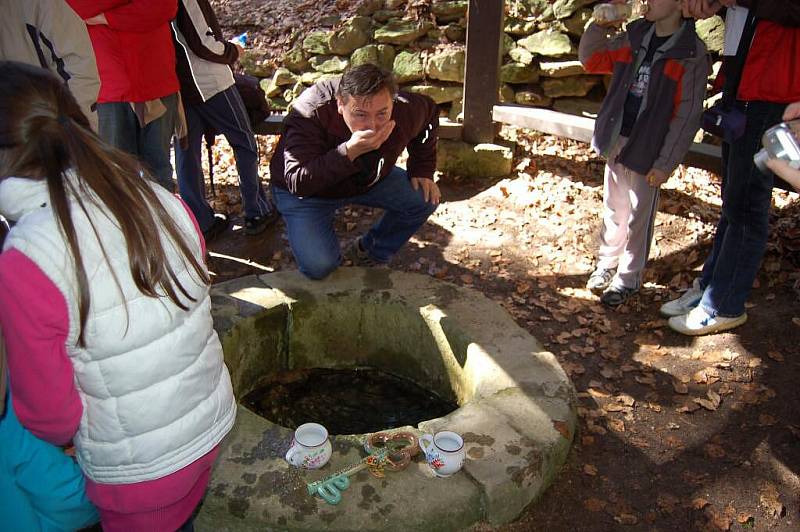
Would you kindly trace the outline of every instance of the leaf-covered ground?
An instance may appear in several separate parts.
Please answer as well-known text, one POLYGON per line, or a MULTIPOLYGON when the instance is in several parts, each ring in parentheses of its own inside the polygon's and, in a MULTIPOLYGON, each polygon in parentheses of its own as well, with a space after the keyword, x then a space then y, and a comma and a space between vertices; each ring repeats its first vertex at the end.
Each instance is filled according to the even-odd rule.
MULTIPOLYGON (((797 194, 775 193, 770 244, 748 307, 749 323, 729 333, 694 339, 671 332, 658 314, 658 306, 690 285, 707 254, 719 211, 718 177, 700 170, 679 170, 663 188, 651 258, 642 292, 618 311, 608 310, 584 288, 596 251, 602 193, 602 163, 583 144, 507 128, 503 135, 517 142, 514 174, 508 179, 492 181, 441 179, 444 203, 399 255, 392 267, 422 273, 475 289, 498 301, 525 328, 550 348, 572 378, 580 398, 580 428, 566 466, 546 495, 504 530, 770 530, 800 530, 800 295, 794 286, 800 278, 800 201, 797 194)), ((282 1, 218 0, 214 3, 229 34, 249 29, 255 36, 255 45, 275 56, 293 40, 293 32, 315 26, 322 16, 351 13, 354 3, 344 0, 282 1)), ((238 227, 211 244, 211 266, 217 282, 246 274, 295 268, 281 222, 262 235, 247 238, 238 227)), ((240 208, 232 154, 221 138, 214 149, 217 190, 214 207, 237 216, 240 208)), ((343 245, 365 231, 380 213, 356 207, 342 210, 336 226, 343 245)), ((261 137, 262 175, 268 181, 268 162, 276 139, 261 137)))
MULTIPOLYGON (((799 202, 797 194, 776 193, 770 247, 748 307, 750 322, 730 333, 691 340, 670 331, 657 312, 659 304, 687 288, 706 256, 719 210, 719 189, 715 175, 694 169, 678 171, 664 187, 651 258, 642 293, 616 312, 608 309, 583 288, 591 268, 597 240, 602 193, 602 163, 582 144, 523 131, 504 131, 517 141, 516 170, 511 178, 492 181, 441 179, 445 200, 426 225, 399 254, 393 266, 474 288, 501 303, 519 323, 552 350, 573 380, 580 397, 580 429, 565 469, 544 497, 504 530, 609 530, 627 527, 637 530, 797 530, 800 525, 800 388, 800 297, 793 286, 798 278, 799 202)), ((211 267, 217 281, 253 273, 295 268, 281 222, 261 236, 247 237, 237 228, 211 244, 211 267)), ((239 207, 230 151, 221 140, 216 147, 217 209, 237 214, 239 207)), ((336 228, 344 245, 366 230, 380 213, 355 206, 341 211, 336 228)), ((263 176, 275 139, 262 138, 263 176)))

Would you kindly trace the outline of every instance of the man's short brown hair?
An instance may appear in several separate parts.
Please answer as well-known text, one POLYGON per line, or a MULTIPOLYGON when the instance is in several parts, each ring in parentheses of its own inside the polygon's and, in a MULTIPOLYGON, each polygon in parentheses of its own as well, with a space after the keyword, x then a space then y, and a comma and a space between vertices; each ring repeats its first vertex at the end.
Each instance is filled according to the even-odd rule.
POLYGON ((355 67, 349 68, 343 74, 336 94, 340 99, 345 100, 350 97, 357 97, 374 96, 386 88, 389 92, 393 99, 398 91, 397 83, 393 73, 376 65, 367 63, 355 67))

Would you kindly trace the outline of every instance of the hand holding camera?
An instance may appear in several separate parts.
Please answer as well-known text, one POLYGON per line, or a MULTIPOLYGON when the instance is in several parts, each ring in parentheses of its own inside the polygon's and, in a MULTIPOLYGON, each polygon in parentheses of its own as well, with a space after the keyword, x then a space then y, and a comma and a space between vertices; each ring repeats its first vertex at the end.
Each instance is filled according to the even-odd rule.
POLYGON ((766 173, 770 170, 789 183, 800 192, 800 102, 796 102, 788 106, 783 116, 783 122, 771 128, 765 133, 763 141, 765 147, 755 155, 754 160, 759 170, 766 173))
POLYGON ((765 173, 768 173, 767 161, 771 159, 776 159, 785 161, 788 165, 795 169, 800 169, 800 120, 793 120, 786 122, 782 122, 768 129, 762 137, 763 148, 754 156, 754 161, 759 170, 765 173))

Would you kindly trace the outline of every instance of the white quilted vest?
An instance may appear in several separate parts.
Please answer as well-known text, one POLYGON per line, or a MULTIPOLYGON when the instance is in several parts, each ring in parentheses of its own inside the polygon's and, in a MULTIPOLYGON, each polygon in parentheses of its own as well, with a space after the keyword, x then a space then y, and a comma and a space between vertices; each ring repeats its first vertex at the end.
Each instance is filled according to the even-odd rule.
MULTIPOLYGON (((50 206, 45 182, 10 177, 0 183, 0 213, 17 223, 8 236, 3 248, 15 248, 34 261, 62 292, 68 305, 70 330, 66 346, 75 370, 75 383, 83 403, 83 415, 74 440, 81 469, 96 483, 123 484, 158 479, 181 469, 213 449, 231 428, 235 417, 235 402, 220 343, 212 323, 208 286, 199 283, 190 267, 184 264, 171 244, 166 245, 169 263, 195 301, 182 298, 189 311, 182 311, 166 297, 148 298, 139 292, 130 273, 124 238, 113 220, 90 198, 83 199, 111 262, 106 261, 87 218, 73 201, 72 213, 91 293, 91 303, 84 335, 86 347, 78 347, 79 324, 77 285, 69 251, 50 206), (114 273, 122 290, 114 282, 114 273)), ((180 200, 154 184, 154 190, 187 239, 196 258, 202 261, 200 244, 195 227, 180 200)))

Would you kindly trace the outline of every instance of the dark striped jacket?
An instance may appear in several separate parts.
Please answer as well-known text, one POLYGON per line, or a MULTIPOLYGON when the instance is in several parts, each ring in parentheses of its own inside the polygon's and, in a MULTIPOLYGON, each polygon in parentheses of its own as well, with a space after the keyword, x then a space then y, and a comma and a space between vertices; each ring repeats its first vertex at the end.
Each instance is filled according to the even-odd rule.
MULTIPOLYGON (((696 33, 693 20, 685 20, 680 28, 655 54, 651 67, 650 79, 638 116, 627 143, 618 156, 616 161, 637 173, 646 174, 655 168, 670 174, 685 156, 699 127, 710 67, 710 63, 705 46, 696 33)), ((612 74, 611 82, 596 121, 592 144, 597 151, 606 156, 616 144, 622 124, 625 101, 655 30, 654 24, 644 19, 630 23, 626 31, 608 37, 608 30, 593 23, 589 25, 580 42, 579 58, 587 72, 598 74, 612 74)))

